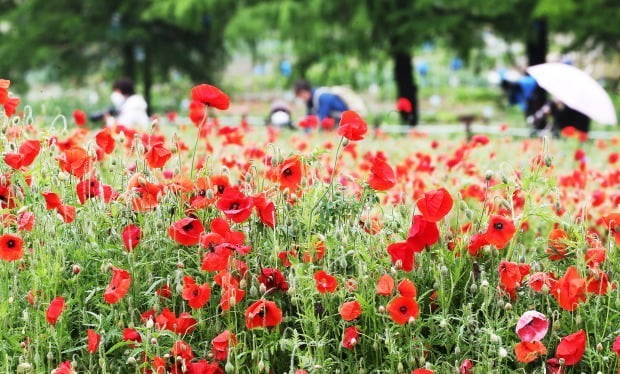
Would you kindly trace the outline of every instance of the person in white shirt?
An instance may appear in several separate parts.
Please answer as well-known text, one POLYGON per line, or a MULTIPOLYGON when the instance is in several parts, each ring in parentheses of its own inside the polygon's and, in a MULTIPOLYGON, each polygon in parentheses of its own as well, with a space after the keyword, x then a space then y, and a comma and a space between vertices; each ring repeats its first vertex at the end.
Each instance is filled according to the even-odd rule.
POLYGON ((117 80, 113 87, 113 91, 110 98, 115 108, 117 114, 115 118, 107 118, 117 126, 122 126, 137 130, 147 130, 150 120, 147 111, 147 103, 141 95, 135 93, 134 82, 128 79, 122 78, 117 80))

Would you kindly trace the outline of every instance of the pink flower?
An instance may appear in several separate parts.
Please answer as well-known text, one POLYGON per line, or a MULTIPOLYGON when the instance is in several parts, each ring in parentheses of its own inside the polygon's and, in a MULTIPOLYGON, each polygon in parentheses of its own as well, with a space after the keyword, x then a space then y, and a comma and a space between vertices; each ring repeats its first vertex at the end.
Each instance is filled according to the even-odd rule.
POLYGON ((517 335, 520 337, 521 341, 526 342, 541 341, 545 336, 548 330, 549 324, 546 318, 542 313, 532 310, 526 312, 522 315, 517 323, 516 330, 517 335))

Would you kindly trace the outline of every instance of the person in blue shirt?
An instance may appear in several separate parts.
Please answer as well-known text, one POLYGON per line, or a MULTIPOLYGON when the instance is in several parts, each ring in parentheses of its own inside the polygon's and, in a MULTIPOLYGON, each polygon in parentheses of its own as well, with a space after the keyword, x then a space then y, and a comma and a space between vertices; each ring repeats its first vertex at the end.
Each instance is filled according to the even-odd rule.
POLYGON ((294 85, 294 91, 296 96, 306 102, 308 111, 308 115, 316 115, 320 121, 328 117, 334 119, 335 122, 338 123, 343 112, 349 109, 344 100, 338 96, 330 92, 329 88, 323 87, 314 89, 309 82, 303 79, 299 79, 294 85))
POLYGON ((509 104, 519 106, 523 112, 528 122, 533 128, 533 130, 540 130, 546 127, 546 117, 535 118, 532 116, 546 104, 546 93, 530 75, 525 75, 515 80, 509 80, 502 76, 501 86, 508 97, 509 104))

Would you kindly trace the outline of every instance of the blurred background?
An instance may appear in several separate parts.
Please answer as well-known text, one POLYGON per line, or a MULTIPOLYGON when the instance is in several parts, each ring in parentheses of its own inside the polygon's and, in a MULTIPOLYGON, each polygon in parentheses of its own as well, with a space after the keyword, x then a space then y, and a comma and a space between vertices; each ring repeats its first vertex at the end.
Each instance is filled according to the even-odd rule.
MULTIPOLYGON (((509 105, 499 85, 498 74, 509 72, 523 73, 526 67, 548 61, 570 63, 586 71, 604 86, 618 109, 620 101, 620 1, 610 0, 262 0, 0 0, 0 77, 12 80, 12 90, 37 112, 69 114, 73 109, 96 110, 108 105, 111 86, 118 77, 128 77, 136 82, 138 91, 145 97, 152 113, 187 112, 189 88, 196 83, 206 82, 220 86, 232 99, 231 115, 265 116, 273 99, 283 98, 293 102, 292 83, 303 76, 316 85, 348 85, 364 97, 375 121, 383 123, 400 123, 394 104, 400 96, 412 101, 417 121, 422 124, 456 124, 460 115, 475 115, 495 123, 526 126, 520 108, 509 105)), ((298 102, 293 111, 300 116, 304 114, 304 107, 298 102)))

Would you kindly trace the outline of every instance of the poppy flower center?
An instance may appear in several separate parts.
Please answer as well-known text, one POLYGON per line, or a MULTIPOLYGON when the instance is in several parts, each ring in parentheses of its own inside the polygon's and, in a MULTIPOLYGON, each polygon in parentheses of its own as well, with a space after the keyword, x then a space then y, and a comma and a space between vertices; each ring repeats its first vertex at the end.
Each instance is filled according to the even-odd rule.
POLYGON ((221 194, 224 192, 225 186, 223 185, 218 185, 217 188, 218 193, 221 194))
POLYGON ((194 297, 196 297, 200 294, 199 293, 198 289, 194 289, 192 293, 194 297))
POLYGON ((11 239, 11 241, 10 239, 7 243, 7 247, 10 248, 14 248, 15 246, 15 241, 11 239))
POLYGON ((183 230, 185 231, 189 231, 193 229, 193 223, 191 222, 187 224, 182 227, 183 230))
POLYGON ((293 171, 289 168, 283 170, 282 174, 287 177, 292 175, 293 173, 293 171))
POLYGON ((199 192, 199 196, 203 197, 206 196, 206 191, 204 190, 200 190, 199 192))
POLYGON ((231 210, 238 210, 239 208, 239 203, 237 202, 235 202, 231 204, 230 207, 231 210))
POLYGON ((493 227, 498 230, 502 230, 504 227, 503 223, 499 222, 495 222, 497 223, 494 223, 493 227))
POLYGON ((265 312, 262 308, 257 314, 257 316, 261 317, 261 318, 265 317, 265 312))
POLYGON ((399 309, 399 310, 402 314, 406 314, 407 312, 407 307, 405 306, 401 306, 399 309))

